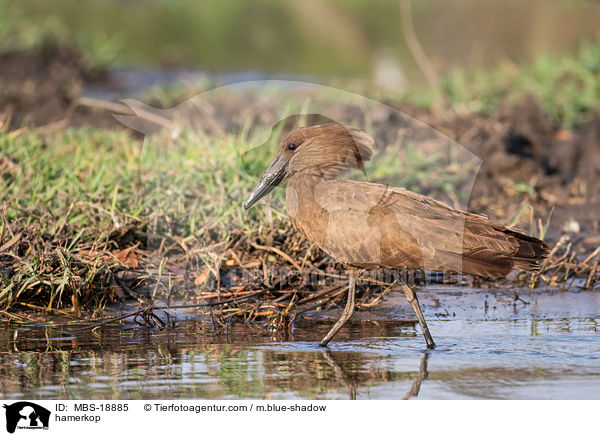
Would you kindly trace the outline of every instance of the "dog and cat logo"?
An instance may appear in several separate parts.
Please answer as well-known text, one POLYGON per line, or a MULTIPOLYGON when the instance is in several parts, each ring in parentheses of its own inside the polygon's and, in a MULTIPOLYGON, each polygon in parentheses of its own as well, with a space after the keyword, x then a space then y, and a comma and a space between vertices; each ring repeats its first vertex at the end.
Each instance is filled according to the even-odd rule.
POLYGON ((45 408, 34 403, 25 401, 21 401, 8 405, 4 405, 6 416, 6 428, 9 433, 14 433, 16 429, 48 429, 51 412, 45 408))

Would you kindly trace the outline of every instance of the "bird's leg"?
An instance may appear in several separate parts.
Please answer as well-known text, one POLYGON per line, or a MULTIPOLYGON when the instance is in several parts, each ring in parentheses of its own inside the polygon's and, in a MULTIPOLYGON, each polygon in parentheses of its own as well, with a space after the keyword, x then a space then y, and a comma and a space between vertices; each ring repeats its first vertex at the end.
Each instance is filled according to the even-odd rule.
POLYGON ((355 302, 355 296, 356 280, 358 275, 358 271, 354 270, 350 270, 350 276, 349 283, 347 300, 346 305, 342 314, 340 318, 334 325, 320 343, 320 346, 326 347, 327 345, 335 335, 341 328, 349 319, 352 315, 354 310, 355 302))
POLYGON ((435 344, 430 333, 421 309, 416 295, 414 291, 411 287, 404 283, 401 284, 407 300, 411 305, 416 315, 420 325, 427 344, 427 349, 435 349, 435 344))

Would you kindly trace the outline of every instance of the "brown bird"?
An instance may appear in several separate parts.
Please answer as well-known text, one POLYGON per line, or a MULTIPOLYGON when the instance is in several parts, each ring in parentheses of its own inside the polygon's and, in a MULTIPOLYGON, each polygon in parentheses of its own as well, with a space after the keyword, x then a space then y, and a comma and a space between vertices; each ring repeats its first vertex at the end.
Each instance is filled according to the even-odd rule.
MULTIPOLYGON (((320 344, 325 347, 353 313, 356 279, 361 270, 383 267, 399 269, 421 269, 433 271, 450 271, 492 277, 505 277, 512 269, 535 270, 547 253, 547 247, 542 241, 490 221, 483 216, 454 209, 440 202, 402 188, 396 188, 374 183, 335 179, 348 168, 364 169, 364 162, 371 158, 373 139, 363 131, 332 123, 294 129, 281 140, 277 154, 244 205, 246 211, 279 184, 287 180, 286 200, 287 210, 293 224, 305 237, 348 268, 350 274, 347 303, 342 315, 320 344)), ((415 293, 408 285, 402 284, 406 297, 416 314, 429 349, 435 347, 415 293)))

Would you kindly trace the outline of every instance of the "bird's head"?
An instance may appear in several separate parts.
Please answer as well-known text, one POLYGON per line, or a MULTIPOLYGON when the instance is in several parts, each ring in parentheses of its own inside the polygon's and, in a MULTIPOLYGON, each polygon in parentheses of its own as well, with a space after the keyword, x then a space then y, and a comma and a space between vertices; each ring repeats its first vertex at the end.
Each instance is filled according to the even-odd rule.
POLYGON ((338 123, 328 123, 307 127, 297 128, 286 135, 280 142, 277 154, 261 178, 255 189, 244 204, 246 211, 286 179, 296 174, 316 175, 328 179, 332 178, 350 168, 358 168, 364 171, 364 162, 371 158, 373 139, 364 131, 353 128, 348 128, 338 123))

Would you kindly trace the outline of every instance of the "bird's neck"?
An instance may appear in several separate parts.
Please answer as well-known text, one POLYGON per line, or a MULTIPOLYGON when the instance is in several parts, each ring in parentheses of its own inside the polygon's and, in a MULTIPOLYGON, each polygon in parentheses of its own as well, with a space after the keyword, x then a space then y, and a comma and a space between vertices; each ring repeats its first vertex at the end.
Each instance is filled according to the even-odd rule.
POLYGON ((288 181, 286 192, 286 204, 288 214, 295 226, 302 230, 303 223, 308 223, 318 218, 324 211, 315 199, 315 190, 320 184, 329 182, 319 174, 303 171, 292 175, 288 181))
POLYGON ((315 170, 305 170, 303 171, 297 172, 291 175, 289 179, 289 182, 295 185, 307 187, 310 186, 314 187, 315 186, 323 181, 330 179, 324 175, 321 171, 315 170))
POLYGON ((322 207, 317 200, 319 196, 317 191, 323 188, 330 181, 320 175, 308 172, 301 172, 291 176, 288 182, 286 193, 286 204, 288 214, 294 226, 310 241, 323 248, 325 243, 327 232, 327 228, 329 221, 329 212, 322 207))

